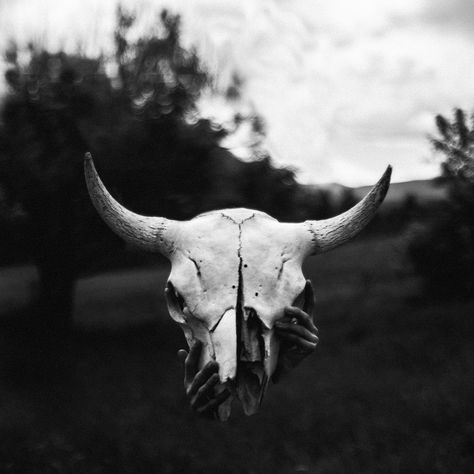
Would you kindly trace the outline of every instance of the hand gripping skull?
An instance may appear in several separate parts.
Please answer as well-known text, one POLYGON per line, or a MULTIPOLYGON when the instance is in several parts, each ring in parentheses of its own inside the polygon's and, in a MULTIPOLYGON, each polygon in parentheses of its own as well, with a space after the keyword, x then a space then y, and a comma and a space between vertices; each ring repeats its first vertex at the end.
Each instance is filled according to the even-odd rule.
MULTIPOLYGON (((97 210, 107 224, 126 241, 149 251, 163 253, 171 262, 171 271, 168 281, 167 303, 171 317, 182 327, 189 346, 197 339, 203 343, 200 366, 213 359, 219 363, 220 391, 227 387, 240 400, 246 414, 255 413, 259 407, 271 376, 275 370, 278 359, 279 343, 274 331, 274 323, 283 316, 283 309, 301 298, 304 293, 306 282, 302 272, 302 263, 307 256, 324 252, 344 243, 361 231, 372 218, 385 196, 389 186, 391 170, 389 166, 380 180, 362 201, 345 213, 330 219, 297 223, 282 223, 262 212, 241 208, 214 211, 199 215, 188 221, 177 221, 159 217, 147 217, 136 214, 124 208, 108 193, 96 172, 91 156, 87 153, 85 163, 85 175, 90 196, 97 210)), ((231 399, 219 407, 219 417, 224 420, 229 416, 231 399)))

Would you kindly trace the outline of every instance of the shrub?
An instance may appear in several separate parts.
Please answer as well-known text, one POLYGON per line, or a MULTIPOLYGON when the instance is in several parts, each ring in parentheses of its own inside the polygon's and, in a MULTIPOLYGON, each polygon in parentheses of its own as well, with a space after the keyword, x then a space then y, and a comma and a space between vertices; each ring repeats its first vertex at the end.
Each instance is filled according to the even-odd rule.
POLYGON ((408 247, 408 254, 415 270, 423 278, 425 291, 428 296, 439 298, 470 297, 474 296, 474 113, 470 118, 470 125, 463 110, 456 109, 452 122, 440 115, 435 118, 439 136, 429 138, 435 150, 443 155, 441 184, 447 187, 448 201, 431 220, 419 226, 414 233, 408 247))

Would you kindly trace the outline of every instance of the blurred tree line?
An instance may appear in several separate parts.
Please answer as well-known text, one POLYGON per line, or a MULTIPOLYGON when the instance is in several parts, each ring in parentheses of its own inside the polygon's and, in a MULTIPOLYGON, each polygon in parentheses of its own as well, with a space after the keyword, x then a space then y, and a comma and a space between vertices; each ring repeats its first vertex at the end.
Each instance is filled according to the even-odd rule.
POLYGON ((408 254, 416 271, 423 277, 424 287, 427 296, 434 298, 474 297, 474 113, 468 117, 462 109, 456 109, 451 120, 441 115, 436 116, 438 136, 429 137, 434 149, 443 156, 441 177, 438 179, 439 185, 447 187, 448 200, 441 206, 437 207, 435 216, 418 226, 408 246, 408 254))
MULTIPOLYGON (((197 115, 196 102, 211 80, 194 50, 188 51, 180 45, 180 18, 163 10, 158 20, 159 34, 132 42, 127 39, 135 18, 119 8, 116 23, 113 61, 102 56, 93 58, 80 54, 52 53, 30 43, 26 61, 20 59, 18 48, 13 43, 4 54, 9 66, 5 76, 9 89, 0 109, 0 260, 4 263, 33 260, 39 272, 38 300, 31 327, 35 336, 41 334, 47 346, 55 345, 69 333, 72 326, 74 284, 79 275, 108 266, 126 263, 122 244, 99 219, 88 198, 82 172, 84 152, 91 151, 100 174, 110 191, 121 203, 138 213, 184 219, 214 208, 242 206, 259 209, 285 220, 328 217, 329 207, 322 193, 307 190, 298 184, 292 170, 274 167, 267 155, 245 164, 219 145, 229 131, 197 115), (112 74, 105 72, 110 65, 117 71, 112 74)), ((257 116, 243 117, 237 114, 235 118, 236 127, 248 119, 256 136, 264 133, 263 122, 257 116)), ((231 100, 239 95, 239 81, 235 81, 226 93, 231 100)))

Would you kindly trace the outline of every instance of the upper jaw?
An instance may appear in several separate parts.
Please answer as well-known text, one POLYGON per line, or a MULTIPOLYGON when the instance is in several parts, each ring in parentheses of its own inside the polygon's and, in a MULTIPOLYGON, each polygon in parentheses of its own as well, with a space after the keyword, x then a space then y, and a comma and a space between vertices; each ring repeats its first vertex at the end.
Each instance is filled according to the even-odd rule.
MULTIPOLYGON (((210 328, 202 321, 191 314, 188 309, 180 306, 174 292, 168 291, 166 295, 170 313, 181 325, 191 346, 197 338, 204 344, 199 366, 201 367, 211 360, 216 360, 219 365, 219 377, 221 382, 217 390, 229 389, 234 396, 239 399, 242 404, 244 412, 248 415, 256 413, 261 405, 268 384, 277 362, 279 345, 273 330, 268 328, 252 308, 239 309, 231 307, 224 311, 217 324, 210 328)), ((230 416, 230 398, 218 410, 219 419, 224 420, 230 416)))
MULTIPOLYGON (((268 329, 253 310, 246 311, 244 316, 240 317, 235 310, 229 309, 210 333, 211 342, 215 360, 219 363, 220 390, 226 388, 241 402, 245 415, 255 414, 259 409, 278 358, 278 342, 273 330, 268 329)), ((218 411, 219 417, 223 420, 227 419, 230 414, 230 402, 218 411)))

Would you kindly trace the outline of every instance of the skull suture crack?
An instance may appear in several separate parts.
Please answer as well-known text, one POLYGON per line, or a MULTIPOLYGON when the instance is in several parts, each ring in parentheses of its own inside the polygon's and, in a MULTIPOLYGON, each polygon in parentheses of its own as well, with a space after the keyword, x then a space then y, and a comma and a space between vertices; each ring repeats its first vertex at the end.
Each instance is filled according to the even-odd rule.
MULTIPOLYGON (((262 212, 243 208, 214 211, 199 215, 188 221, 177 221, 159 217, 141 216, 126 209, 109 194, 97 174, 89 153, 85 161, 86 182, 93 203, 105 222, 126 241, 149 251, 160 252, 170 259, 171 265, 167 303, 171 317, 180 325, 190 346, 198 339, 203 343, 200 366, 214 359, 219 365, 220 391, 227 386, 240 401, 246 414, 255 413, 259 408, 269 381, 277 366, 280 343, 274 331, 274 323, 283 316, 284 308, 301 299, 306 283, 302 270, 302 263, 306 257, 332 249, 352 238, 367 225, 384 199, 389 185, 391 170, 390 166, 379 181, 361 202, 341 215, 321 221, 306 221, 302 223, 283 223, 262 212)), ((220 419, 226 419, 230 414, 230 399, 218 408, 220 419)))

